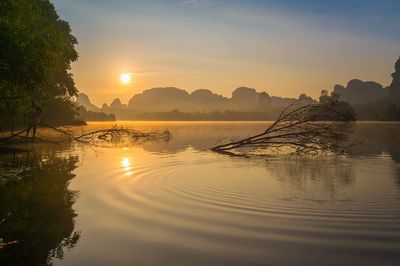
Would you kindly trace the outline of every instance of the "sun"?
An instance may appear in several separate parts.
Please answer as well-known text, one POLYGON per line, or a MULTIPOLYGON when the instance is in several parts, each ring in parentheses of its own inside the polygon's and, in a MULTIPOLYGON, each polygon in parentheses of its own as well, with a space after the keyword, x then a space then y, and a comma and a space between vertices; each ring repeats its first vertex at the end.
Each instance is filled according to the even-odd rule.
POLYGON ((123 84, 127 84, 131 82, 131 78, 132 78, 130 73, 122 73, 120 76, 120 80, 123 84))

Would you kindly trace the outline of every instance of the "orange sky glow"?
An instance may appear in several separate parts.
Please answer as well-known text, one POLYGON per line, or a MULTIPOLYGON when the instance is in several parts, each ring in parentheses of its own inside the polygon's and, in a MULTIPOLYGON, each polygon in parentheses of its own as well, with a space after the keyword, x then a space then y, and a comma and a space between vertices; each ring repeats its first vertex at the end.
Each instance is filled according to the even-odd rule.
POLYGON ((393 71, 393 64, 399 53, 398 39, 369 32, 367 27, 360 22, 340 17, 335 14, 307 14, 300 10, 291 10, 262 5, 256 6, 247 5, 243 3, 222 1, 133 1, 122 1, 112 6, 106 1, 66 1, 56 0, 55 5, 61 17, 69 22, 78 40, 79 61, 73 64, 72 70, 78 89, 88 95, 95 104, 109 103, 115 98, 120 98, 125 103, 135 94, 149 88, 173 86, 190 92, 199 89, 209 89, 216 93, 229 97, 234 89, 241 86, 251 87, 277 96, 298 97, 302 92, 313 97, 318 97, 322 89, 332 90, 335 84, 345 84, 351 79, 373 80, 386 85, 390 82, 390 75, 393 71), (122 73, 133 73, 131 82, 121 83, 122 73))

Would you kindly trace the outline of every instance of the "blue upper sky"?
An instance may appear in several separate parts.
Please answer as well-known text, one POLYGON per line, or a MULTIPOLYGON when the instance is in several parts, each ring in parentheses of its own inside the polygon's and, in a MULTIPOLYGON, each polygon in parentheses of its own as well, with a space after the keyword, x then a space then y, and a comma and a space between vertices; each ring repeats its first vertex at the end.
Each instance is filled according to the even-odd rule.
POLYGON ((227 96, 234 88, 243 85, 266 91, 273 95, 296 96, 303 91, 316 97, 322 89, 330 89, 336 83, 345 83, 351 78, 375 80, 384 84, 389 83, 394 62, 400 53, 400 0, 339 0, 335 1, 299 0, 176 0, 145 0, 141 1, 125 0, 54 0, 55 5, 61 17, 69 21, 79 41, 80 60, 73 69, 78 86, 90 94, 95 91, 98 95, 96 101, 101 102, 115 96, 127 99, 134 93, 153 86, 176 86, 190 91, 199 88, 208 88, 227 96), (120 87, 115 77, 123 71, 136 73, 136 83, 128 89, 120 87))

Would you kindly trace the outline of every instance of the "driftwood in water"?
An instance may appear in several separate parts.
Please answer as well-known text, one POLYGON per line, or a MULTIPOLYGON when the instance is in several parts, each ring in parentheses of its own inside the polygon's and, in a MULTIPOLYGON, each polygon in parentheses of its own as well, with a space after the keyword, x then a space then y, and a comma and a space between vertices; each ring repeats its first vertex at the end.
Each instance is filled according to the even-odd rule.
POLYGON ((143 132, 129 128, 117 127, 106 129, 102 129, 83 134, 82 135, 73 137, 73 140, 83 143, 94 143, 103 142, 110 143, 133 142, 141 142, 162 139, 168 141, 170 137, 170 134, 168 130, 159 131, 143 132))
POLYGON ((210 150, 220 153, 232 155, 245 156, 251 154, 292 153, 299 154, 318 154, 322 152, 344 152, 349 146, 355 144, 345 144, 348 140, 348 136, 354 122, 353 118, 336 110, 334 106, 330 104, 322 105, 318 103, 311 102, 297 101, 284 109, 280 114, 276 121, 271 124, 265 131, 253 136, 215 146, 210 150))
POLYGON ((126 142, 135 143, 161 139, 168 141, 170 137, 170 134, 168 130, 144 132, 125 127, 119 127, 115 126, 110 128, 102 129, 76 135, 73 131, 59 127, 55 127, 50 125, 40 125, 44 128, 48 128, 62 135, 63 139, 61 140, 57 138, 40 138, 36 136, 30 137, 23 136, 23 134, 26 130, 20 132, 0 139, 0 143, 15 143, 28 142, 45 143, 60 144, 66 141, 75 141, 80 143, 101 145, 105 144, 128 143, 126 142))

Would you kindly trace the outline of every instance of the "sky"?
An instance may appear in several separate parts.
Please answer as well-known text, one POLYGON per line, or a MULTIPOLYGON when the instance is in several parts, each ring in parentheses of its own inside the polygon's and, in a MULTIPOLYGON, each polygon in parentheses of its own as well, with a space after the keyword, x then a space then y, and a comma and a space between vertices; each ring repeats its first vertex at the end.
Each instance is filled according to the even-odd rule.
POLYGON ((61 18, 69 22, 73 33, 78 39, 79 60, 73 64, 72 70, 78 89, 87 94, 95 104, 109 103, 115 98, 120 98, 125 103, 135 94, 149 88, 172 86, 192 92, 197 89, 209 89, 216 93, 229 97, 234 89, 241 86, 251 87, 275 96, 298 97, 302 92, 317 98, 323 89, 331 90, 335 84, 347 84, 349 79, 373 80, 387 86, 390 82, 394 64, 400 53, 400 0, 340 0, 336 1, 298 0, 136 0, 53 0, 54 4, 61 18), (131 73, 132 80, 128 85, 120 82, 120 73, 131 73))

